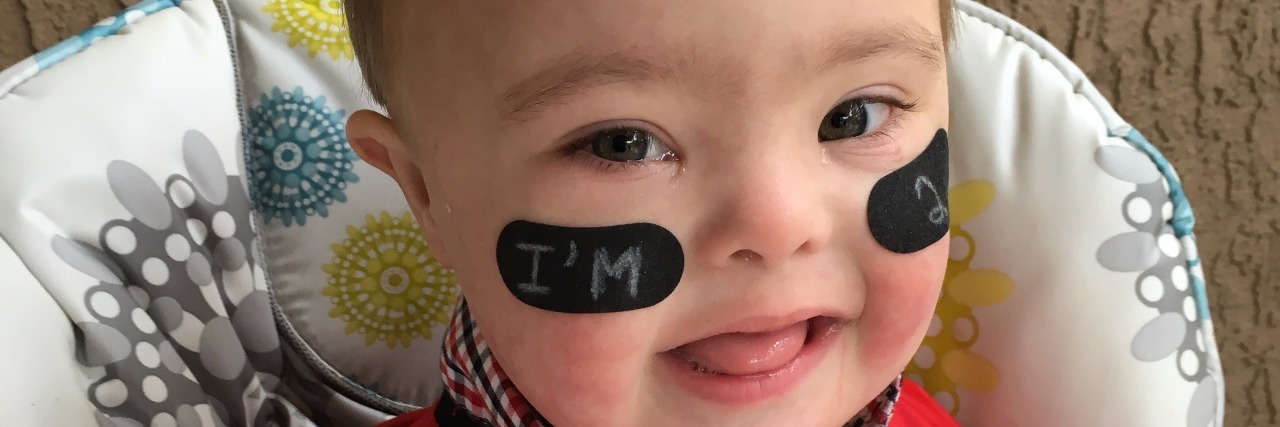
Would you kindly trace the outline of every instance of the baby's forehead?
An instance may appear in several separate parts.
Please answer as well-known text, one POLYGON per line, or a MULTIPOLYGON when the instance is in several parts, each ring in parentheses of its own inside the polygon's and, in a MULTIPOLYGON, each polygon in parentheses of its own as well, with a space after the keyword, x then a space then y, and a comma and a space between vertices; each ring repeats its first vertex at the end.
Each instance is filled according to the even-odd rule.
POLYGON ((391 78, 393 68, 413 73, 438 72, 435 68, 453 66, 466 55, 491 54, 482 64, 488 71, 520 69, 521 61, 543 63, 524 65, 528 69, 546 67, 551 58, 537 57, 586 50, 574 43, 593 45, 599 53, 623 50, 665 39, 675 39, 698 47, 697 59, 728 46, 752 46, 807 32, 814 34, 808 44, 818 45, 823 34, 848 29, 893 25, 923 27, 931 37, 945 40, 950 33, 950 0, 908 0, 886 3, 879 0, 807 0, 803 2, 780 2, 769 0, 704 0, 693 2, 682 0, 609 1, 585 0, 541 0, 533 2, 490 0, 456 1, 402 1, 378 0, 344 2, 355 50, 367 83, 378 101, 384 102, 382 86, 391 78))
POLYGON ((903 7, 857 7, 858 0, 813 0, 790 6, 781 2, 748 2, 728 14, 715 2, 660 1, 656 2, 584 2, 576 8, 556 8, 557 4, 576 2, 552 1, 518 2, 495 8, 492 2, 457 2, 445 7, 433 2, 392 2, 387 27, 402 38, 388 54, 397 57, 390 62, 413 69, 403 74, 451 68, 471 69, 474 76, 483 76, 511 102, 510 111, 517 111, 538 96, 597 81, 649 81, 679 79, 715 82, 776 79, 765 74, 786 71, 819 71, 885 54, 910 60, 923 67, 940 68, 943 61, 942 37, 936 25, 936 9, 919 0, 903 7), (835 4, 850 4, 841 8, 826 7, 835 4))

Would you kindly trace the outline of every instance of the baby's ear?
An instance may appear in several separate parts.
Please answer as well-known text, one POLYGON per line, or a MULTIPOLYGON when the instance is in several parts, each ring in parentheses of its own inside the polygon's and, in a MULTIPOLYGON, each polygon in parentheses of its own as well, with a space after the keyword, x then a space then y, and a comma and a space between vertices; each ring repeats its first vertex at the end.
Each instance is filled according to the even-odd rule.
POLYGON ((397 132, 391 119, 377 112, 369 110, 361 110, 356 112, 347 120, 346 131, 349 143, 357 155, 366 162, 390 176, 400 187, 415 217, 419 223, 424 237, 434 257, 447 267, 451 264, 439 237, 438 230, 431 209, 431 200, 420 170, 397 132))
POLYGON ((358 110, 348 119, 346 127, 346 135, 350 145, 358 156, 368 163, 394 178, 397 178, 395 157, 404 157, 407 153, 390 118, 372 110, 358 110))

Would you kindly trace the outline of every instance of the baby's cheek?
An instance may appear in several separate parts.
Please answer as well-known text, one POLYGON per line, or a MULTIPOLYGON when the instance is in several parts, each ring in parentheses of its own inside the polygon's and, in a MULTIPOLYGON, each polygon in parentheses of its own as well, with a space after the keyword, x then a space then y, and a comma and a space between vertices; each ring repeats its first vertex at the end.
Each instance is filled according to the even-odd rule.
POLYGON ((547 418, 561 420, 582 419, 601 420, 626 411, 638 391, 643 389, 644 368, 650 359, 647 349, 651 334, 641 326, 655 323, 624 314, 591 315, 547 313, 548 319, 529 319, 528 325, 536 325, 519 338, 517 359, 503 362, 517 386, 547 418))
POLYGON ((945 271, 950 238, 946 237, 922 251, 906 255, 898 255, 883 251, 862 264, 867 280, 867 297, 863 315, 858 322, 858 341, 862 360, 872 368, 901 370, 917 349, 934 311, 945 271))
POLYGON ((472 312, 501 366, 520 391, 549 419, 565 421, 566 426, 578 419, 605 419, 626 409, 640 389, 645 367, 652 355, 649 351, 658 323, 653 309, 607 314, 579 314, 557 313, 532 307, 518 300, 504 284, 493 259, 493 243, 479 245, 469 242, 458 242, 464 255, 456 270, 472 312))

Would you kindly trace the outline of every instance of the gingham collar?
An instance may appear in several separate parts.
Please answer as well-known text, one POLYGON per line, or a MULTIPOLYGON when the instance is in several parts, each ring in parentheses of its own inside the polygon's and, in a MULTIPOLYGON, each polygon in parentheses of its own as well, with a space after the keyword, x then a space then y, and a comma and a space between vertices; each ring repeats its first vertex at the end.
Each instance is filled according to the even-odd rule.
MULTIPOLYGON (((486 425, 496 427, 552 427, 525 399, 492 356, 491 351, 470 314, 468 305, 464 299, 456 309, 443 343, 443 355, 440 364, 447 396, 457 408, 464 410, 474 419, 476 425, 486 425)), ((886 389, 844 426, 849 427, 886 427, 900 394, 901 377, 897 377, 886 389)))

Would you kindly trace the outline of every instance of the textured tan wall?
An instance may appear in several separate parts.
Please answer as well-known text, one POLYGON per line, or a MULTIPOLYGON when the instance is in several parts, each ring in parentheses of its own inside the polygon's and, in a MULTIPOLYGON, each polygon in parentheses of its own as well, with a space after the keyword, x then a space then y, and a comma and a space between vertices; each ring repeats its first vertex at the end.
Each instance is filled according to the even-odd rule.
MULTIPOLYGON (((1227 376, 1227 426, 1280 426, 1280 0, 986 0, 992 7, 1009 14, 1044 36, 1076 60, 1120 112, 1148 136, 1173 161, 1183 177, 1197 213, 1201 252, 1206 264, 1211 302, 1227 376)), ((0 0, 0 67, 7 66, 70 35, 136 0, 0 0)))

